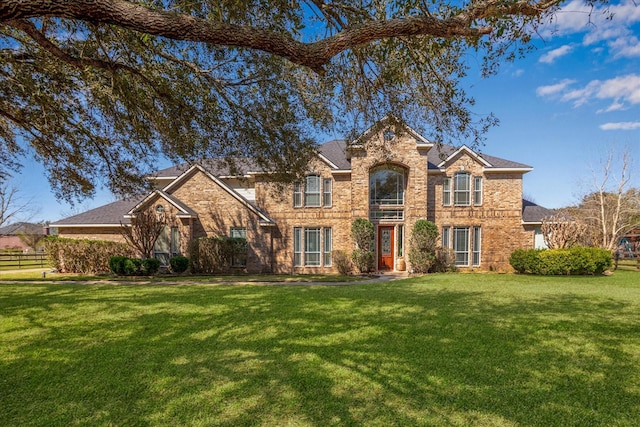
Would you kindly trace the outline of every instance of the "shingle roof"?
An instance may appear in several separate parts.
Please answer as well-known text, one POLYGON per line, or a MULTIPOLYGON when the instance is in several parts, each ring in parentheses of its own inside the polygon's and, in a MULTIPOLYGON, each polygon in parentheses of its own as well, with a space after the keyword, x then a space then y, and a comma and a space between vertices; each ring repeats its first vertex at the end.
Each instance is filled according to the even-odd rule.
POLYGON ((343 140, 333 140, 322 144, 319 148, 319 153, 325 157, 334 164, 341 170, 350 170, 351 168, 350 162, 348 159, 346 148, 347 143, 343 140))
POLYGON ((129 224, 129 219, 123 216, 128 213, 130 209, 137 205, 143 198, 142 197, 121 200, 84 212, 80 214, 65 218, 49 225, 53 227, 91 224, 94 225, 112 225, 129 224))
MULTIPOLYGON (((347 151, 347 142, 344 140, 333 140, 319 146, 319 152, 323 155, 340 169, 347 170, 351 168, 350 162, 347 151)), ((431 170, 439 170, 438 165, 445 159, 455 152, 459 148, 449 145, 436 145, 428 152, 427 158, 428 162, 428 168, 431 170)), ((478 153, 479 156, 492 166, 486 169, 494 168, 499 169, 529 169, 532 167, 525 164, 520 163, 485 154, 478 153)))
POLYGON ((522 217, 522 221, 526 223, 541 223, 544 218, 549 217, 555 214, 556 212, 538 205, 533 202, 523 199, 522 217))

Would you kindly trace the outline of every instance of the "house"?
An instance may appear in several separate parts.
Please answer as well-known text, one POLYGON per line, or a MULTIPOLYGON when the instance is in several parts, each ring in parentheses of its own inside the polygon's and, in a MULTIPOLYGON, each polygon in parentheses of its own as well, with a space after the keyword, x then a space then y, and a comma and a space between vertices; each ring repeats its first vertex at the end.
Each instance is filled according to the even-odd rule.
POLYGON ((341 140, 330 141, 320 146, 318 156, 309 164, 308 171, 303 181, 284 187, 271 181, 269 174, 261 172, 247 159, 237 162, 239 173, 231 175, 216 161, 210 160, 194 165, 182 165, 158 171, 153 178, 156 189, 141 199, 120 201, 53 223, 61 237, 122 240, 119 229, 144 208, 166 213, 170 221, 156 245, 156 255, 165 259, 179 253, 186 254, 189 240, 204 236, 247 237, 248 251, 241 261, 243 269, 250 272, 300 273, 328 273, 337 271, 332 261, 332 252, 338 250, 350 251, 354 248, 350 233, 352 222, 357 218, 369 218, 375 226, 376 269, 381 270, 396 270, 396 262, 410 241, 412 227, 418 219, 428 219, 438 226, 442 245, 453 250, 458 268, 509 271, 509 256, 516 248, 532 248, 540 244, 540 227, 542 219, 553 212, 523 199, 523 175, 532 170, 530 166, 480 153, 468 147, 440 146, 429 141, 407 126, 397 127, 386 118, 349 144, 341 140))
POLYGON ((44 225, 25 222, 18 222, 0 228, 0 250, 7 250, 34 251, 29 245, 29 243, 35 243, 41 238, 45 237, 46 233, 44 225))

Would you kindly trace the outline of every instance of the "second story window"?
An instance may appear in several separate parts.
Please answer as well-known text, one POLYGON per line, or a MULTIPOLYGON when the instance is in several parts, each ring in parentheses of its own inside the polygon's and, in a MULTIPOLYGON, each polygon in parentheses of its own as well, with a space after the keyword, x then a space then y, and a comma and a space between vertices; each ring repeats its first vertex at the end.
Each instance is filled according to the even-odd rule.
POLYGON ((456 173, 454 176, 454 205, 459 206, 470 206, 470 174, 466 173, 456 173))
POLYGON ((372 170, 370 174, 370 183, 369 187, 370 195, 370 205, 404 205, 404 194, 405 178, 404 171, 401 167, 384 165, 385 166, 372 170))
POLYGON ((478 206, 483 204, 482 203, 482 177, 478 176, 474 177, 474 205, 478 206))
POLYGON ((451 204, 451 178, 449 177, 445 177, 443 181, 443 205, 446 206, 450 206, 451 204))
POLYGON ((322 178, 318 175, 307 175, 303 182, 297 182, 293 184, 293 207, 323 207, 328 208, 332 207, 332 196, 333 182, 331 178, 322 178))
POLYGON ((316 175, 308 175, 305 180, 305 185, 304 202, 305 206, 314 207, 320 207, 321 185, 321 181, 320 176, 316 175))
POLYGON ((328 178, 323 180, 323 206, 326 207, 331 207, 332 205, 332 178, 328 178))
POLYGON ((303 205, 303 187, 302 183, 298 182, 297 182, 293 184, 293 203, 294 207, 302 207, 303 205))

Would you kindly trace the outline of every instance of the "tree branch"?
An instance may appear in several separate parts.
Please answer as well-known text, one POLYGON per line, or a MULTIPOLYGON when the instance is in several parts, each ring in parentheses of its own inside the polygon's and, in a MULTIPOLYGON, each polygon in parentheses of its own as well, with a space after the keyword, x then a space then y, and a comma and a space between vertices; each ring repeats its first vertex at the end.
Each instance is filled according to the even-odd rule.
MULTIPOLYGON (((537 16, 557 6, 562 0, 547 0, 536 3, 523 0, 513 3, 496 0, 483 0, 473 2, 454 17, 440 19, 429 15, 414 16, 385 20, 372 20, 348 27, 334 35, 312 43, 304 43, 294 39, 290 34, 244 25, 237 25, 215 22, 182 13, 153 9, 124 0, 79 0, 75 1, 55 0, 5 0, 0 3, 0 22, 41 17, 56 17, 72 19, 98 24, 110 24, 148 34, 179 40, 210 43, 216 45, 241 47, 259 50, 286 58, 292 62, 309 68, 320 74, 324 73, 324 68, 334 56, 348 49, 374 41, 392 37, 427 35, 437 37, 477 37, 491 33, 494 28, 487 26, 473 27, 474 23, 491 18, 498 18, 510 15, 537 16)), ((323 3, 317 2, 321 9, 323 3)))

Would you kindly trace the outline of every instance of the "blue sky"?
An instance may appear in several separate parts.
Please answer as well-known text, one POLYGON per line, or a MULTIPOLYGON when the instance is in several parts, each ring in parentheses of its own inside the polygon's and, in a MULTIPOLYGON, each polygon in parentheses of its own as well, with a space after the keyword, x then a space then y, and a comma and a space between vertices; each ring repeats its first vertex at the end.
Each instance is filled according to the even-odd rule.
MULTIPOLYGON (((545 26, 536 41, 538 49, 512 63, 505 63, 498 74, 486 79, 471 74, 464 83, 468 94, 476 99, 474 111, 480 114, 494 113, 500 120, 500 126, 489 130, 483 152, 530 165, 535 169, 524 176, 524 195, 544 207, 557 208, 576 203, 580 196, 592 191, 591 182, 602 170, 601 161, 612 148, 617 154, 627 149, 634 160, 632 187, 640 187, 640 7, 627 0, 610 2, 608 10, 614 14, 613 19, 607 20, 600 9, 590 10, 577 1, 568 2, 551 24, 545 26)), ((66 203, 57 200, 51 192, 42 167, 31 162, 26 164, 22 174, 14 178, 13 185, 19 186, 22 199, 30 198, 39 212, 33 219, 54 221, 69 215, 113 201, 113 197, 107 192, 99 192, 94 199, 81 202, 74 209, 66 203)))

